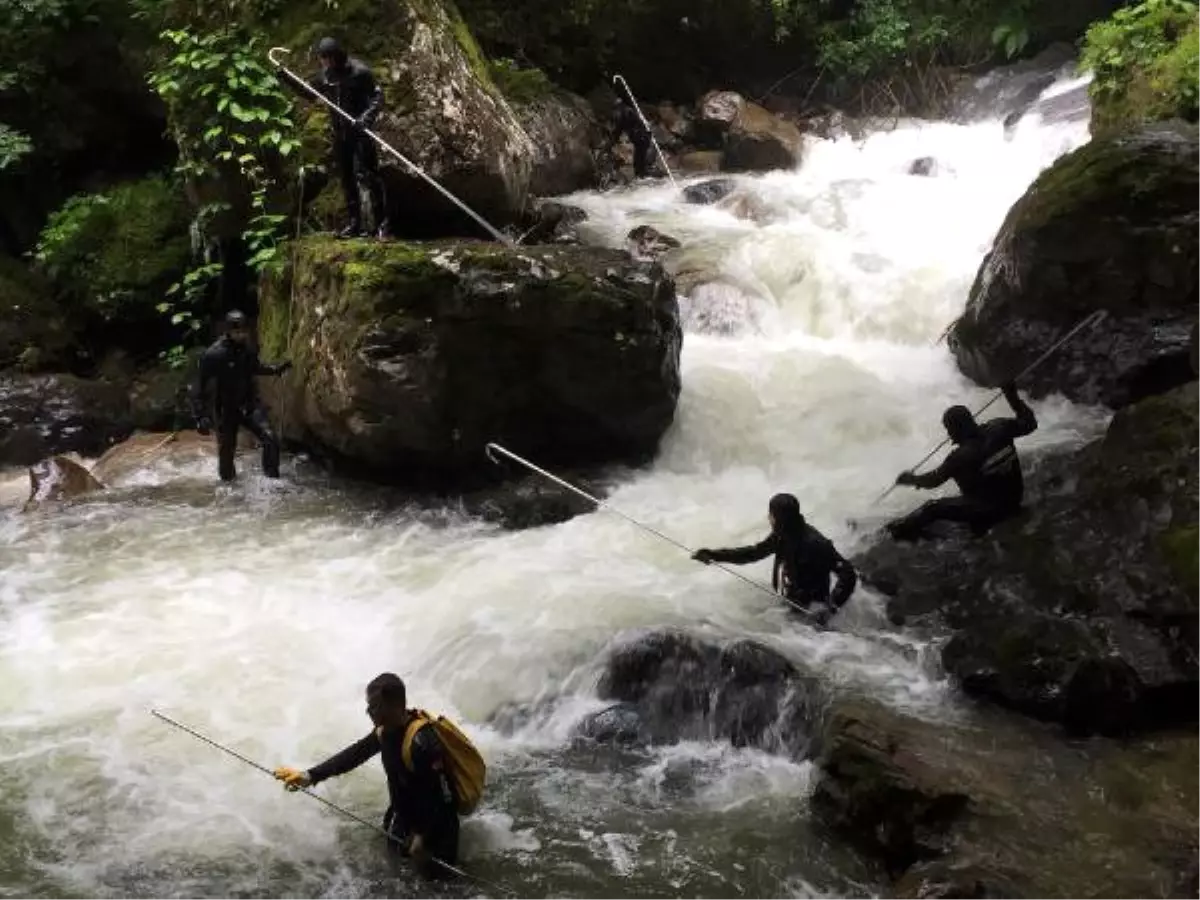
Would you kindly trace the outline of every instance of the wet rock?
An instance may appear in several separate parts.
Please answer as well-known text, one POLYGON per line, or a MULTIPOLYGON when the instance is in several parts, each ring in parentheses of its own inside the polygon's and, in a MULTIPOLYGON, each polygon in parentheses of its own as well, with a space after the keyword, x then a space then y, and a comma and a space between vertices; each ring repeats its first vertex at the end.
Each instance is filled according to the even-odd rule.
POLYGON ((295 299, 287 275, 266 278, 261 293, 260 343, 265 358, 280 358, 289 346, 296 366, 286 377, 264 385, 274 408, 284 403, 294 412, 285 435, 351 473, 397 483, 468 488, 480 477, 486 444, 494 441, 546 466, 582 466, 648 459, 673 419, 680 385, 679 362, 681 335, 673 284, 659 266, 632 261, 624 252, 589 247, 507 247, 451 242, 424 245, 309 239, 297 246, 295 299))
POLYGON ((627 251, 638 261, 655 262, 672 250, 678 248, 682 245, 676 238, 665 234, 650 226, 644 225, 636 227, 629 232, 626 239, 627 251))
POLYGON ((578 207, 553 201, 542 201, 537 208, 537 221, 524 237, 522 243, 530 245, 545 243, 576 244, 580 242, 577 226, 588 219, 587 212, 578 207))
POLYGON ((733 192, 715 204, 720 208, 727 211, 737 218, 763 225, 768 224, 777 218, 777 214, 760 195, 749 191, 733 192))
POLYGON ((57 455, 29 467, 30 495, 23 509, 27 512, 46 504, 64 501, 105 489, 104 485, 98 481, 86 467, 68 457, 57 455))
POLYGON ((789 660, 767 646, 746 640, 719 646, 678 631, 658 631, 640 636, 611 652, 596 691, 601 698, 620 701, 624 733, 633 734, 632 724, 636 717, 638 740, 670 743, 690 736, 695 739, 727 739, 737 746, 759 746, 800 758, 807 752, 811 738, 810 727, 824 698, 814 678, 802 674, 789 660))
POLYGON ((745 101, 740 94, 730 91, 711 91, 703 96, 697 105, 695 117, 696 132, 698 143, 711 149, 722 149, 725 136, 733 126, 745 101))
MULTIPOLYGON (((548 482, 539 476, 529 476, 499 486, 471 493, 463 498, 463 504, 468 512, 510 530, 520 530, 565 522, 579 515, 595 511, 595 505, 572 492, 548 482)), ((557 472, 562 478, 599 498, 603 498, 605 491, 576 474, 567 472, 557 472)))
POLYGON ((736 187, 736 181, 731 178, 719 178, 701 182, 683 188, 683 195, 686 202, 693 204, 705 205, 715 203, 730 194, 736 187))
POLYGON ((1010 212, 978 274, 964 313, 947 337, 962 371, 981 385, 996 386, 1031 363, 1070 328, 1096 310, 1106 310, 1107 319, 1079 335, 1021 382, 1035 397, 1058 391, 1075 401, 1119 407, 1190 380, 1189 338, 1196 325, 1200 271, 1197 235, 1198 145, 1195 128, 1159 125, 1114 138, 1099 138, 1057 161, 1039 177, 1010 212))
MULTIPOLYGON (((194 430, 184 430, 177 432, 138 432, 107 450, 91 467, 91 473, 107 484, 117 483, 152 466, 167 462, 177 465, 186 465, 202 460, 215 459, 217 452, 215 436, 202 436, 194 430)), ((258 444, 251 434, 243 429, 239 431, 237 448, 241 451, 255 450, 258 444)))
MULTIPOLYGON (((721 171, 723 155, 721 151, 705 150, 685 152, 676 158, 676 169, 685 174, 704 174, 709 173, 714 174, 721 171)), ((688 189, 685 187, 685 196, 688 189)))
POLYGON ((1065 743, 1030 725, 1000 717, 968 722, 921 721, 871 700, 846 697, 835 700, 820 731, 819 774, 810 805, 826 826, 881 862, 894 881, 893 896, 919 897, 1176 896, 1178 874, 1196 844, 1196 768, 1198 741, 1193 732, 1127 742, 1065 743))
POLYGON ((94 456, 132 431, 128 394, 124 387, 100 381, 89 381, 69 375, 30 375, 0 374, 0 464, 30 465, 53 455, 70 452, 94 456))
POLYGON ((908 169, 909 174, 920 176, 932 176, 937 174, 938 167, 937 162, 933 157, 922 157, 913 161, 910 165, 908 169))
POLYGON ((865 580, 891 596, 888 605, 892 621, 948 627, 954 634, 943 650, 943 665, 965 690, 1031 715, 1065 724, 1075 732, 1115 734, 1195 721, 1198 695, 1197 598, 1197 383, 1168 392, 1118 411, 1103 438, 1078 451, 1042 461, 1029 473, 1024 514, 976 540, 956 530, 936 541, 899 545, 884 540, 854 561, 865 580))
POLYGON ((536 196, 554 196, 597 187, 600 179, 592 147, 598 146, 604 135, 591 106, 584 98, 556 88, 543 91, 537 96, 511 102, 516 118, 532 142, 532 168, 529 189, 536 196))
POLYGON ((738 94, 730 91, 714 91, 704 96, 697 107, 696 132, 702 146, 723 151, 722 170, 736 172, 794 168, 798 163, 802 146, 802 136, 797 127, 738 94))
POLYGON ((650 736, 646 734, 637 706, 630 703, 618 703, 595 713, 589 714, 576 727, 576 734, 598 743, 630 745, 647 743, 650 736))

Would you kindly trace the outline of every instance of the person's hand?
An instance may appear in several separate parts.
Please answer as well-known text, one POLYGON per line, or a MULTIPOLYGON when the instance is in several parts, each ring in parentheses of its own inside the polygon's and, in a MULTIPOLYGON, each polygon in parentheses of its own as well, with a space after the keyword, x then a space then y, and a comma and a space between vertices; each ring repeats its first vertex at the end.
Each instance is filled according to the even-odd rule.
POLYGON ((902 486, 915 486, 917 482, 915 474, 911 471, 904 471, 897 476, 895 484, 902 486))
POLYGON ((370 128, 372 124, 365 115, 357 117, 354 121, 354 127, 357 131, 362 132, 370 128))
POLYGON ((212 426, 212 421, 207 417, 201 417, 197 420, 196 429, 199 435, 203 436, 207 436, 211 434, 212 426))
POLYGON ((1001 387, 1002 392, 1007 395, 1017 394, 1017 386, 1015 380, 1011 380, 1004 383, 1001 387))
POLYGON ((306 771, 299 770, 282 766, 275 769, 273 773, 275 778, 284 782, 285 790, 294 791, 304 788, 310 787, 312 783, 310 776, 306 771))
POLYGON ((713 551, 703 548, 701 548, 692 555, 692 559, 707 565, 713 562, 713 551))

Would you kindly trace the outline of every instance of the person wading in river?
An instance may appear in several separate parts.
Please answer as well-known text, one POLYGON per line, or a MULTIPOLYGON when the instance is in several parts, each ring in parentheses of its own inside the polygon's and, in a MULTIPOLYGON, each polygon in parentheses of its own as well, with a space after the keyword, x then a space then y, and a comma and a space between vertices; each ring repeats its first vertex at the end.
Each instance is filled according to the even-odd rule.
MULTIPOLYGON (((383 106, 383 95, 369 68, 358 59, 350 58, 335 39, 326 36, 318 44, 315 51, 323 70, 309 80, 308 85, 354 118, 353 124, 331 110, 330 119, 333 154, 344 194, 348 219, 348 225, 339 233, 340 238, 365 236, 357 172, 361 173, 367 187, 374 221, 374 234, 381 239, 390 236, 383 182, 379 170, 378 153, 373 139, 363 132, 373 126, 383 106)), ((308 96, 296 77, 281 68, 277 74, 285 84, 302 96, 308 96)))
POLYGON ((623 134, 627 134, 634 148, 633 165, 636 178, 644 178, 650 174, 649 159, 651 143, 651 134, 644 124, 633 100, 625 87, 614 77, 612 83, 617 96, 617 100, 611 123, 611 147, 615 147, 623 134))
POLYGON ((1033 412, 1020 397, 1014 384, 1004 385, 1003 392, 1016 417, 998 417, 980 425, 965 406, 951 406, 943 414, 943 425, 955 447, 938 468, 919 476, 908 470, 897 477, 895 484, 933 490, 952 478, 957 483, 962 496, 931 500, 910 514, 885 526, 896 541, 913 541, 922 537, 927 527, 937 521, 966 523, 977 536, 1017 513, 1022 505, 1024 487, 1020 461, 1013 440, 1036 431, 1038 424, 1033 412))
POLYGON ((763 541, 749 546, 725 549, 698 549, 692 558, 704 564, 721 562, 741 565, 756 562, 774 553, 772 587, 791 602, 811 609, 815 619, 822 625, 850 598, 857 584, 857 576, 853 567, 836 549, 831 541, 807 523, 801 512, 797 498, 793 494, 782 493, 774 496, 769 503, 769 520, 771 532, 763 541), (831 595, 830 588, 830 575, 836 575, 836 583, 831 595))
POLYGON ((366 688, 367 712, 375 728, 362 739, 309 770, 305 771, 279 766, 273 773, 290 790, 309 787, 353 770, 380 753, 388 784, 390 802, 382 827, 392 837, 388 847, 410 857, 427 876, 446 872, 434 863, 434 857, 453 866, 457 861, 460 826, 458 788, 449 770, 453 761, 438 732, 444 719, 434 724, 417 711, 408 709, 405 683, 395 674, 385 672, 371 681, 366 688))
POLYGON ((256 351, 249 345, 246 318, 239 310, 227 313, 225 334, 206 350, 199 360, 199 374, 192 390, 192 410, 200 435, 209 435, 213 427, 210 409, 215 412, 220 479, 231 482, 236 476, 234 462, 239 427, 246 427, 261 443, 263 474, 270 478, 279 478, 280 448, 258 396, 256 376, 265 375, 280 376, 292 367, 291 361, 275 365, 262 365, 256 351), (209 388, 215 383, 215 404, 209 388))

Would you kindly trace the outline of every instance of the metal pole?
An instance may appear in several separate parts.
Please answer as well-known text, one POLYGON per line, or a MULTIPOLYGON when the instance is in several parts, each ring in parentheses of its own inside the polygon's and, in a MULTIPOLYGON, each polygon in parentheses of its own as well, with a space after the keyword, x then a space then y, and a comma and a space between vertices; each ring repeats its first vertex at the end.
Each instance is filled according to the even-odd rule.
MULTIPOLYGON (((151 714, 163 721, 189 734, 199 740, 274 778, 274 773, 269 769, 232 749, 153 709, 151 714)), ((370 822, 326 799, 306 788, 302 788, 298 790, 346 817, 378 832, 390 840, 395 842, 395 837, 377 824, 370 822)), ((503 893, 512 893, 505 889, 470 874, 436 857, 430 858, 448 871, 503 893)))
MULTIPOLYGON (((1098 310, 1088 316, 1073 328, 1032 363, 1011 380, 1015 383, 1030 373, 1084 328, 1090 325, 1096 324, 1108 314, 1103 310, 1098 310)), ((914 472, 941 450, 949 441, 948 436, 914 466, 909 470, 914 472)), ((989 401, 973 414, 977 416, 981 414, 994 403, 1003 394, 1002 390, 996 392, 989 401)), ((899 485, 893 484, 877 497, 873 502, 877 504, 886 498, 899 485)))
MULTIPOLYGON (((409 160, 371 129, 363 127, 362 131, 395 157, 412 172, 424 180, 472 218, 500 242, 510 246, 514 244, 512 239, 494 227, 457 197, 424 172, 419 166, 409 160)), ((274 58, 276 53, 290 53, 289 49, 282 47, 274 47, 267 53, 272 64, 289 75, 308 92, 350 123, 357 126, 355 119, 315 89, 306 81, 274 58)))
POLYGON ((679 187, 658 144, 653 135, 653 132, 649 124, 643 115, 637 102, 631 90, 622 75, 618 74, 614 76, 614 81, 620 81, 627 93, 629 98, 632 102, 634 109, 647 132, 659 158, 665 170, 673 185, 679 187))
MULTIPOLYGON (((501 453, 538 474, 571 491, 662 540, 682 550, 691 556, 695 551, 691 548, 663 533, 639 521, 610 505, 497 444, 490 443, 486 445, 486 454, 493 463, 498 462, 493 455, 493 451, 501 453)), ((811 613, 805 608, 775 590, 760 582, 718 563, 714 562, 709 564, 732 576, 768 594, 777 599, 781 599, 800 612, 811 617, 811 613)))

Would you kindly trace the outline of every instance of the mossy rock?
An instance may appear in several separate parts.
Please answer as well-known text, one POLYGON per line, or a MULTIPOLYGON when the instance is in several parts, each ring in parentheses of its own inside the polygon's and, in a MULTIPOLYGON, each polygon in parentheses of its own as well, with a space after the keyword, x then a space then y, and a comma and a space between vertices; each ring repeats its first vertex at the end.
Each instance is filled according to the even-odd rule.
POLYGON ((574 247, 525 247, 449 242, 417 244, 308 238, 294 247, 294 267, 264 280, 260 293, 259 344, 265 359, 291 358, 296 366, 284 379, 266 385, 274 405, 297 411, 287 436, 365 475, 398 483, 475 477, 488 441, 509 442, 548 460, 583 464, 648 457, 672 420, 679 387, 680 328, 672 283, 658 266, 635 263, 620 252, 574 247))

